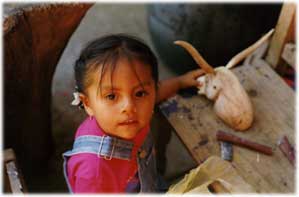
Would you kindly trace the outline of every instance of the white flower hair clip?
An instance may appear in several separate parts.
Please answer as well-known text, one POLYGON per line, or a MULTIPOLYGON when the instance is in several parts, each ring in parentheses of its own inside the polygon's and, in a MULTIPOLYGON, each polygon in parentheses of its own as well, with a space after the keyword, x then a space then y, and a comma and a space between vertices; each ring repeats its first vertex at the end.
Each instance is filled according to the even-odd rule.
POLYGON ((76 90, 73 94, 74 99, 71 103, 71 105, 78 106, 81 110, 83 108, 83 104, 81 100, 79 94, 80 96, 80 92, 78 90, 78 86, 75 87, 76 90))
POLYGON ((79 95, 79 92, 75 92, 73 93, 74 99, 71 104, 72 105, 79 106, 81 102, 79 95))

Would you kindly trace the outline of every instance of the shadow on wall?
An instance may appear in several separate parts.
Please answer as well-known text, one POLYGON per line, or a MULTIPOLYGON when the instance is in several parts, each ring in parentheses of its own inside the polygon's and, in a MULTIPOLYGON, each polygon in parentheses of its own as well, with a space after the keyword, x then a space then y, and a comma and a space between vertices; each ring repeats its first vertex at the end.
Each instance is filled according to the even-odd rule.
POLYGON ((149 28, 153 42, 159 54, 167 66, 175 73, 181 74, 193 69, 197 68, 197 64, 189 56, 186 52, 179 47, 174 46, 173 41, 178 40, 183 40, 192 44, 203 56, 210 64, 216 67, 224 65, 236 54, 252 44, 276 25, 282 5, 282 3, 269 3, 265 4, 259 3, 222 3, 220 4, 202 3, 196 4, 153 4, 148 8, 149 16, 149 28))

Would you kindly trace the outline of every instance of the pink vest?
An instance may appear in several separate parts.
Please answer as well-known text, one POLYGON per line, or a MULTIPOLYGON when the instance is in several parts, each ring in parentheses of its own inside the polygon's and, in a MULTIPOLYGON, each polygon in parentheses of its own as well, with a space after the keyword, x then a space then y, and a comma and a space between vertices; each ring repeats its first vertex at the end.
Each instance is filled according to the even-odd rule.
MULTIPOLYGON (((75 155, 71 156, 68 160, 67 165, 67 175, 70 187, 74 193, 124 193, 129 181, 133 178, 136 173, 138 169, 137 162, 137 152, 143 143, 146 137, 149 132, 149 126, 145 127, 135 138, 131 140, 134 144, 132 151, 131 158, 129 161, 115 158, 108 160, 101 158, 94 154, 86 153, 82 153, 75 155)), ((99 126, 94 118, 88 118, 78 127, 75 138, 85 135, 104 136, 105 134, 99 126)))

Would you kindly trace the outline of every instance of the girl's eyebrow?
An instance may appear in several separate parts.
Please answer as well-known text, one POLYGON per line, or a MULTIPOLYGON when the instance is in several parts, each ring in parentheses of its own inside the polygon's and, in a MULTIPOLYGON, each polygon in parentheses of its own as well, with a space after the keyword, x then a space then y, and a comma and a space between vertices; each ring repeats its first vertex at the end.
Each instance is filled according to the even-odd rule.
POLYGON ((132 88, 135 89, 141 86, 142 87, 146 86, 150 86, 152 82, 150 81, 146 81, 148 82, 142 82, 132 88))
MULTIPOLYGON (((137 84, 139 85, 134 86, 133 89, 135 89, 141 86, 141 87, 146 86, 150 86, 152 82, 150 81, 146 81, 148 82, 144 82, 137 84)), ((112 86, 114 87, 107 85, 109 86, 102 86, 103 91, 104 90, 108 89, 106 90, 111 90, 111 89, 115 90, 119 90, 120 88, 115 87, 117 86, 112 86)))

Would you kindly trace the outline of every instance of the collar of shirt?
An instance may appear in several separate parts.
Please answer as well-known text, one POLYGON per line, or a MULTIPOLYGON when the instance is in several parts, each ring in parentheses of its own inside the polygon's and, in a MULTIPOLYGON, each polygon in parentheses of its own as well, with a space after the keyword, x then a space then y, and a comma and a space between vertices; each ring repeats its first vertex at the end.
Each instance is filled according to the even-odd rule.
MULTIPOLYGON (((79 127, 76 134, 75 138, 76 138, 83 135, 93 135, 100 136, 107 135, 98 124, 95 118, 86 118, 83 122, 79 127)), ((140 148, 144 141, 149 131, 149 125, 148 125, 140 131, 133 139, 127 141, 133 142, 134 144, 134 146, 132 152, 133 156, 135 156, 137 152, 138 149, 140 148)))

